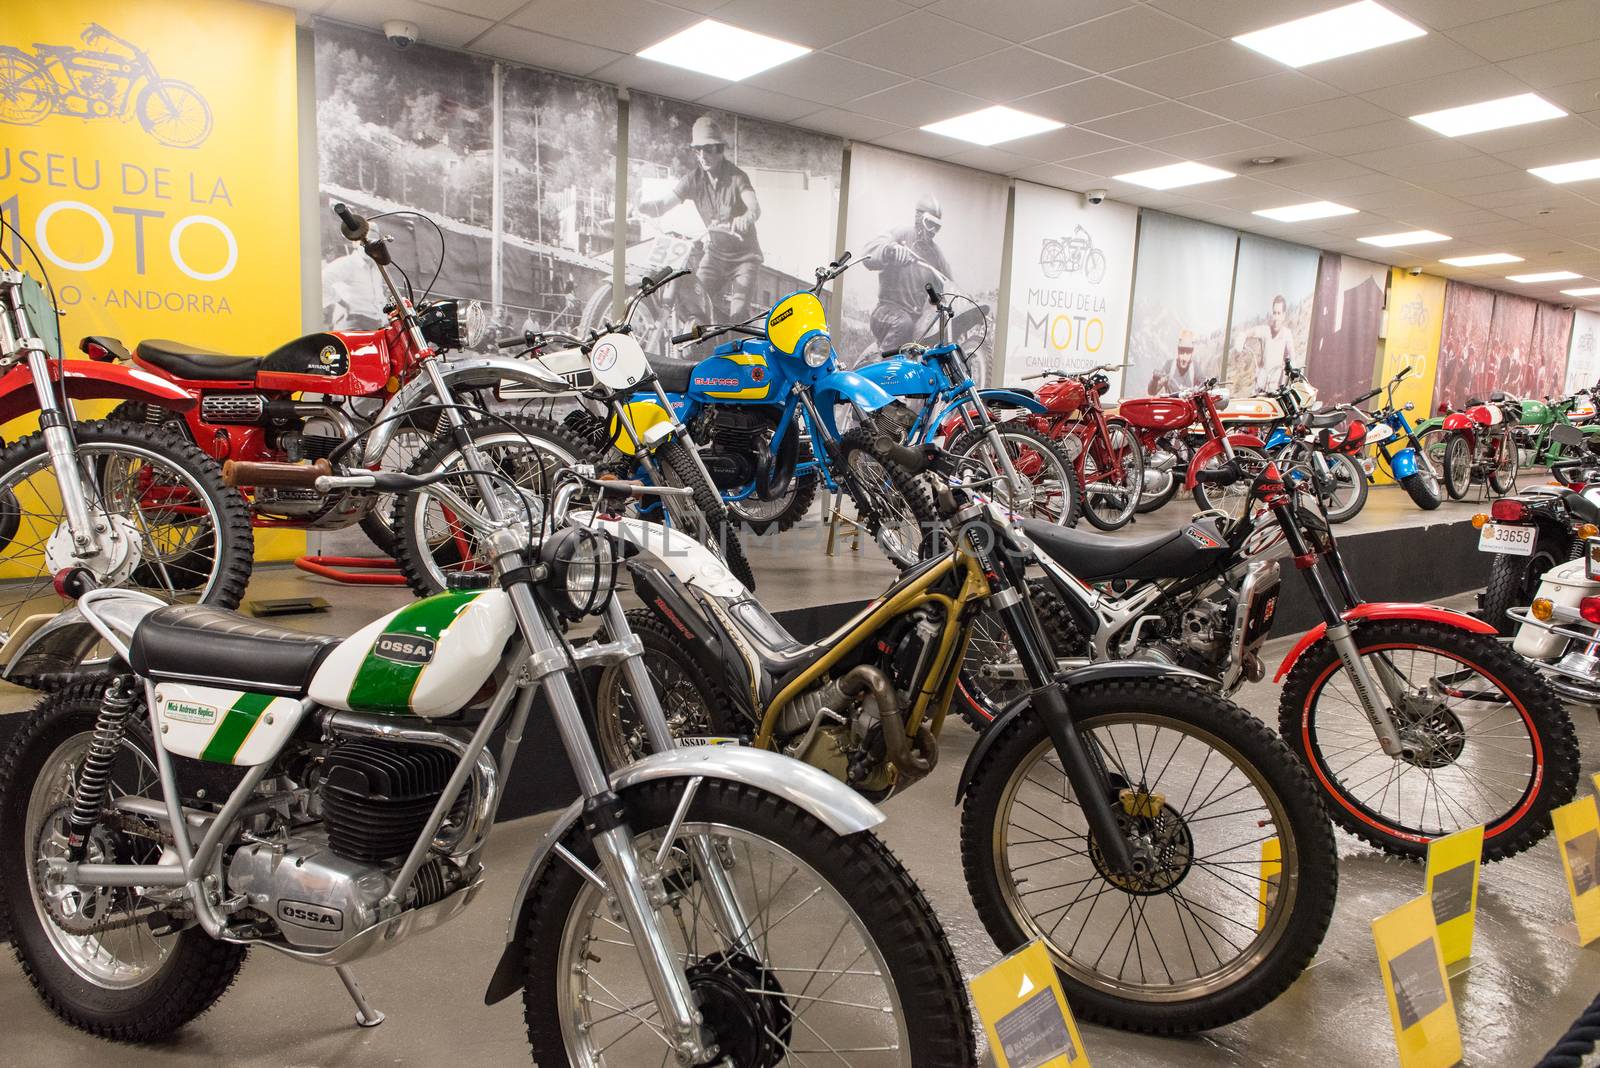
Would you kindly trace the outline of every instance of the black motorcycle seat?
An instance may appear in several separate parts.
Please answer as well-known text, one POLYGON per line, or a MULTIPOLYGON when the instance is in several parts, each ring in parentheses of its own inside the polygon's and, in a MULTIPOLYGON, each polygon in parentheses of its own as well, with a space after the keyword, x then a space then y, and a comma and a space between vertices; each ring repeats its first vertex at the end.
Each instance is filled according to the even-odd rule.
POLYGON ((654 357, 650 362, 660 384, 665 391, 678 393, 687 392, 693 371, 699 364, 695 361, 685 361, 654 357))
POLYGON ((1581 522, 1600 525, 1600 506, 1578 492, 1567 490, 1562 496, 1570 514, 1581 522))
POLYGON ((1346 421, 1348 413, 1335 409, 1308 413, 1307 418, 1308 426, 1313 429, 1319 429, 1332 428, 1340 425, 1346 421))
POLYGON ((253 379, 265 357, 232 355, 195 347, 179 342, 161 339, 150 339, 139 342, 136 347, 138 358, 181 379, 196 381, 237 381, 253 379))
POLYGON ((1185 576, 1194 572, 1216 554, 1227 552, 1226 540, 1213 519, 1195 519, 1176 530, 1136 539, 1114 538, 1103 533, 1067 528, 1042 520, 1021 519, 1022 529, 1038 548, 1081 580, 1095 582, 1117 579, 1153 579, 1185 576))
POLYGON ((131 643, 129 664, 136 673, 156 681, 172 681, 302 696, 321 662, 343 639, 336 636, 308 633, 256 622, 236 613, 204 605, 173 605, 153 611, 138 624, 131 643))

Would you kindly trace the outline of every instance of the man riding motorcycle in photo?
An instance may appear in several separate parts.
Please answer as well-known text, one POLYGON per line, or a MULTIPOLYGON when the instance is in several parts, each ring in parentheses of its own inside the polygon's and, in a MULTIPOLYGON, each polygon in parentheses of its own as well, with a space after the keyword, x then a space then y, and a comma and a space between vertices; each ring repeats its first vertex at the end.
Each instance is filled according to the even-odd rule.
POLYGON ((867 269, 879 273, 878 303, 871 315, 870 326, 873 336, 882 351, 891 352, 920 338, 918 326, 927 303, 926 285, 931 284, 942 291, 953 270, 935 240, 942 226, 942 209, 938 199, 929 193, 918 199, 911 225, 892 228, 873 239, 865 247, 863 261, 867 269))
POLYGON ((762 211, 749 174, 726 159, 726 144, 720 124, 707 114, 693 122, 690 146, 698 167, 680 176, 669 191, 641 201, 638 208, 644 215, 660 216, 684 200, 693 203, 707 229, 704 252, 696 270, 697 277, 713 304, 712 319, 717 322, 740 321, 748 316, 758 270, 764 261, 755 225, 762 211))

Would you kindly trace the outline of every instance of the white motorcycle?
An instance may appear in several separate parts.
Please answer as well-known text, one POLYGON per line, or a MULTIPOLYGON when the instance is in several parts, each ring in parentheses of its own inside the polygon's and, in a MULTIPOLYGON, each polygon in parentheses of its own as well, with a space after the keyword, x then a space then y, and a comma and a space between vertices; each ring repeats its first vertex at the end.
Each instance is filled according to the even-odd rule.
POLYGON ((14 665, 76 664, 84 644, 102 640, 116 651, 111 674, 55 693, 27 716, 0 769, 0 902, 26 976, 57 1016, 90 1034, 127 1041, 156 1041, 205 1011, 228 989, 251 947, 334 968, 356 1005, 359 1025, 380 1024, 349 968, 456 917, 484 886, 483 849, 524 731, 553 722, 582 791, 535 850, 515 898, 504 951, 485 997, 492 1004, 521 990, 534 1063, 545 1065, 804 1066, 814 1051, 849 1051, 850 1064, 962 1068, 976 1064, 966 996, 949 943, 916 884, 871 831, 884 816, 828 774, 771 753, 726 744, 677 749, 615 589, 618 564, 661 528, 626 519, 599 525, 569 507, 580 493, 594 498, 688 492, 564 473, 537 495, 513 489, 467 501, 444 474, 335 473, 320 465, 259 465, 252 474, 324 493, 355 489, 442 496, 487 548, 483 582, 408 604, 343 639, 280 629, 206 606, 166 606, 151 596, 68 577, 79 603, 33 633, 14 665), (588 734, 580 673, 605 666, 623 672, 650 744, 647 756, 607 777, 588 734), (564 630, 597 615, 601 634, 575 649, 564 630), (505 739, 492 757, 488 740, 503 725, 505 739))
POLYGON ((1600 537, 1585 538, 1578 556, 1546 571, 1530 606, 1507 609, 1506 615, 1518 624, 1512 649, 1535 664, 1556 691, 1569 700, 1591 705, 1600 710, 1600 537))

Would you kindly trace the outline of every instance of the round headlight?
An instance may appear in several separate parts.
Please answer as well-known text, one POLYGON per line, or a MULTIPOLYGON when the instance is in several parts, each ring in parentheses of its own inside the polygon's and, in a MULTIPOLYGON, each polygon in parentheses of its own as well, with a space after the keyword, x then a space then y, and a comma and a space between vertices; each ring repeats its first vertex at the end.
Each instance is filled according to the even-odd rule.
POLYGON ((831 341, 828 335, 824 333, 817 333, 806 343, 803 353, 803 357, 807 365, 814 368, 820 367, 827 363, 832 354, 831 341))
POLYGON ((568 527, 546 540, 539 555, 549 571, 540 588, 560 614, 573 620, 597 612, 603 608, 615 587, 618 561, 609 536, 584 527, 568 527))
POLYGON ((490 316, 480 301, 472 300, 467 303, 460 313, 459 330, 463 348, 475 349, 487 334, 490 328, 490 316))

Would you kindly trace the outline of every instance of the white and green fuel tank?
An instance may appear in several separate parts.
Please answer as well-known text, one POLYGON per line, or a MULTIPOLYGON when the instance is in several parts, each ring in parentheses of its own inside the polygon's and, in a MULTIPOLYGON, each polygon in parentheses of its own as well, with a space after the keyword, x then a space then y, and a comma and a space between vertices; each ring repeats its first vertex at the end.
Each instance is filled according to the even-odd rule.
POLYGON ((457 712, 475 695, 497 666, 516 625, 508 594, 495 588, 477 591, 450 591, 416 601, 371 623, 340 643, 318 668, 308 693, 315 702, 329 708, 377 714, 441 717, 457 712))

